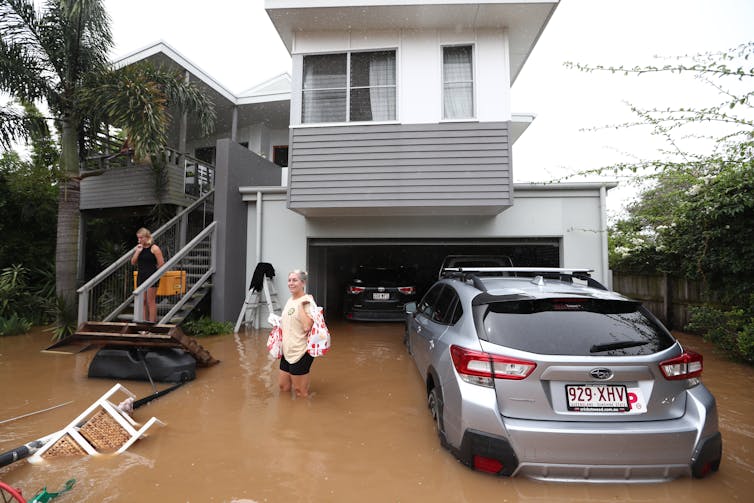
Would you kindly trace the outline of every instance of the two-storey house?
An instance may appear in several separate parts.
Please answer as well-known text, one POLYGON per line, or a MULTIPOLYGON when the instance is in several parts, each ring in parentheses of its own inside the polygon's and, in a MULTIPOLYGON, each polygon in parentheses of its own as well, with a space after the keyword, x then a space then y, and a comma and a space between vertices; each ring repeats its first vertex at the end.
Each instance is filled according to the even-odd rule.
POLYGON ((241 97, 232 96, 203 72, 162 43, 123 62, 148 57, 167 58, 219 95, 217 134, 210 139, 191 136, 191 124, 179 121, 174 132, 178 150, 215 163, 216 256, 213 260, 212 313, 216 320, 235 320, 257 262, 270 262, 277 271, 276 288, 285 293, 287 272, 298 267, 310 270, 309 290, 331 315, 340 313, 344 285, 359 265, 407 266, 417 269, 419 286, 429 286, 446 254, 507 254, 518 266, 589 267, 599 281, 608 282, 605 198, 613 183, 513 184, 513 146, 535 117, 512 111, 511 88, 559 1, 555 0, 500 1, 322 0, 265 0, 266 11, 292 56, 292 76, 258 86, 241 97), (270 177, 264 161, 287 153, 287 165, 270 177))
POLYGON ((596 279, 607 281, 605 198, 611 184, 513 184, 512 146, 534 118, 530 115, 513 113, 510 89, 559 2, 532 1, 266 0, 266 10, 292 56, 289 177, 286 188, 241 187, 249 210, 247 276, 258 261, 271 262, 284 273, 296 267, 307 267, 311 276, 310 292, 330 310, 339 310, 343 286, 358 264, 416 266, 422 283, 435 278, 444 255, 458 252, 510 255, 516 265, 594 267, 596 279))

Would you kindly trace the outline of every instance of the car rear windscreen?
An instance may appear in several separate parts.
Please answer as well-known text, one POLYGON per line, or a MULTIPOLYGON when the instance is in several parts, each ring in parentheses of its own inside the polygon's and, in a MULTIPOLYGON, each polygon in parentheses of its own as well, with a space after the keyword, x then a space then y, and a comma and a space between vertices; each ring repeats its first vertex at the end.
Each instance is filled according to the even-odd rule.
POLYGON ((385 286, 387 287, 402 286, 409 281, 406 274, 402 271, 398 269, 376 268, 361 268, 355 277, 355 281, 362 284, 372 286, 385 286))
POLYGON ((637 302, 580 298, 544 299, 495 302, 477 307, 483 311, 480 338, 495 344, 538 354, 584 356, 631 356, 652 354, 670 347, 676 341, 637 302))

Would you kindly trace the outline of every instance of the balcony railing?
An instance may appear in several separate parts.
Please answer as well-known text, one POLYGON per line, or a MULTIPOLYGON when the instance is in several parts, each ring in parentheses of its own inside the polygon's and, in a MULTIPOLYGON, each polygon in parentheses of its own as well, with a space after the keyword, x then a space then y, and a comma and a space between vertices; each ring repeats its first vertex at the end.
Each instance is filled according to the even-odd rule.
POLYGON ((191 156, 185 154, 181 156, 175 152, 183 160, 184 180, 185 194, 196 197, 200 197, 214 189, 215 181, 215 167, 211 164, 199 160, 191 156))
POLYGON ((186 206, 214 189, 215 179, 215 166, 170 148, 166 148, 164 152, 165 170, 163 179, 159 183, 160 187, 159 194, 155 187, 157 183, 154 171, 149 163, 135 163, 130 152, 105 153, 89 156, 82 165, 81 210, 95 210, 107 208, 122 208, 136 206, 151 206, 157 204, 168 204, 180 206, 186 206), (122 190, 126 186, 130 190, 122 190))

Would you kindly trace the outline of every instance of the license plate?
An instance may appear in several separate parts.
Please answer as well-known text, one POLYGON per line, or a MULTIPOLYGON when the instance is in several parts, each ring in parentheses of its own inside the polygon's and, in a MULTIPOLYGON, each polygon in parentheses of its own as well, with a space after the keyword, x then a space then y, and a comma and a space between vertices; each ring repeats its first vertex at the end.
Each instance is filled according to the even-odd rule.
POLYGON ((630 410, 628 393, 625 385, 607 385, 586 384, 582 385, 566 385, 567 406, 569 411, 586 412, 626 412, 630 410))
POLYGON ((388 293, 373 293, 373 300, 389 300, 390 296, 390 294, 388 293))

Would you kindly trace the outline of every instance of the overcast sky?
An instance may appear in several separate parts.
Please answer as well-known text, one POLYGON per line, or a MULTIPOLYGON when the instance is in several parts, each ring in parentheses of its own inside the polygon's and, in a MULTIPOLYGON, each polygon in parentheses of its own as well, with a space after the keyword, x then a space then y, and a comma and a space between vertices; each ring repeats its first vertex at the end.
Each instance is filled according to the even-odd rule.
MULTIPOLYGON (((513 148, 514 181, 544 181, 637 156, 644 157, 651 155, 655 147, 644 133, 623 131, 593 132, 582 130, 631 119, 624 101, 648 107, 681 104, 697 106, 715 99, 706 89, 690 79, 587 74, 564 68, 563 62, 630 66, 657 63, 653 56, 673 56, 723 50, 754 40, 754 0, 562 0, 513 87, 512 106, 514 113, 532 113, 538 117, 513 148)), ((264 0, 106 0, 116 45, 112 56, 118 57, 163 40, 235 94, 283 72, 290 72, 290 58, 263 8, 264 0)), ((616 212, 631 191, 619 189, 611 191, 609 199, 611 212, 616 212)))

